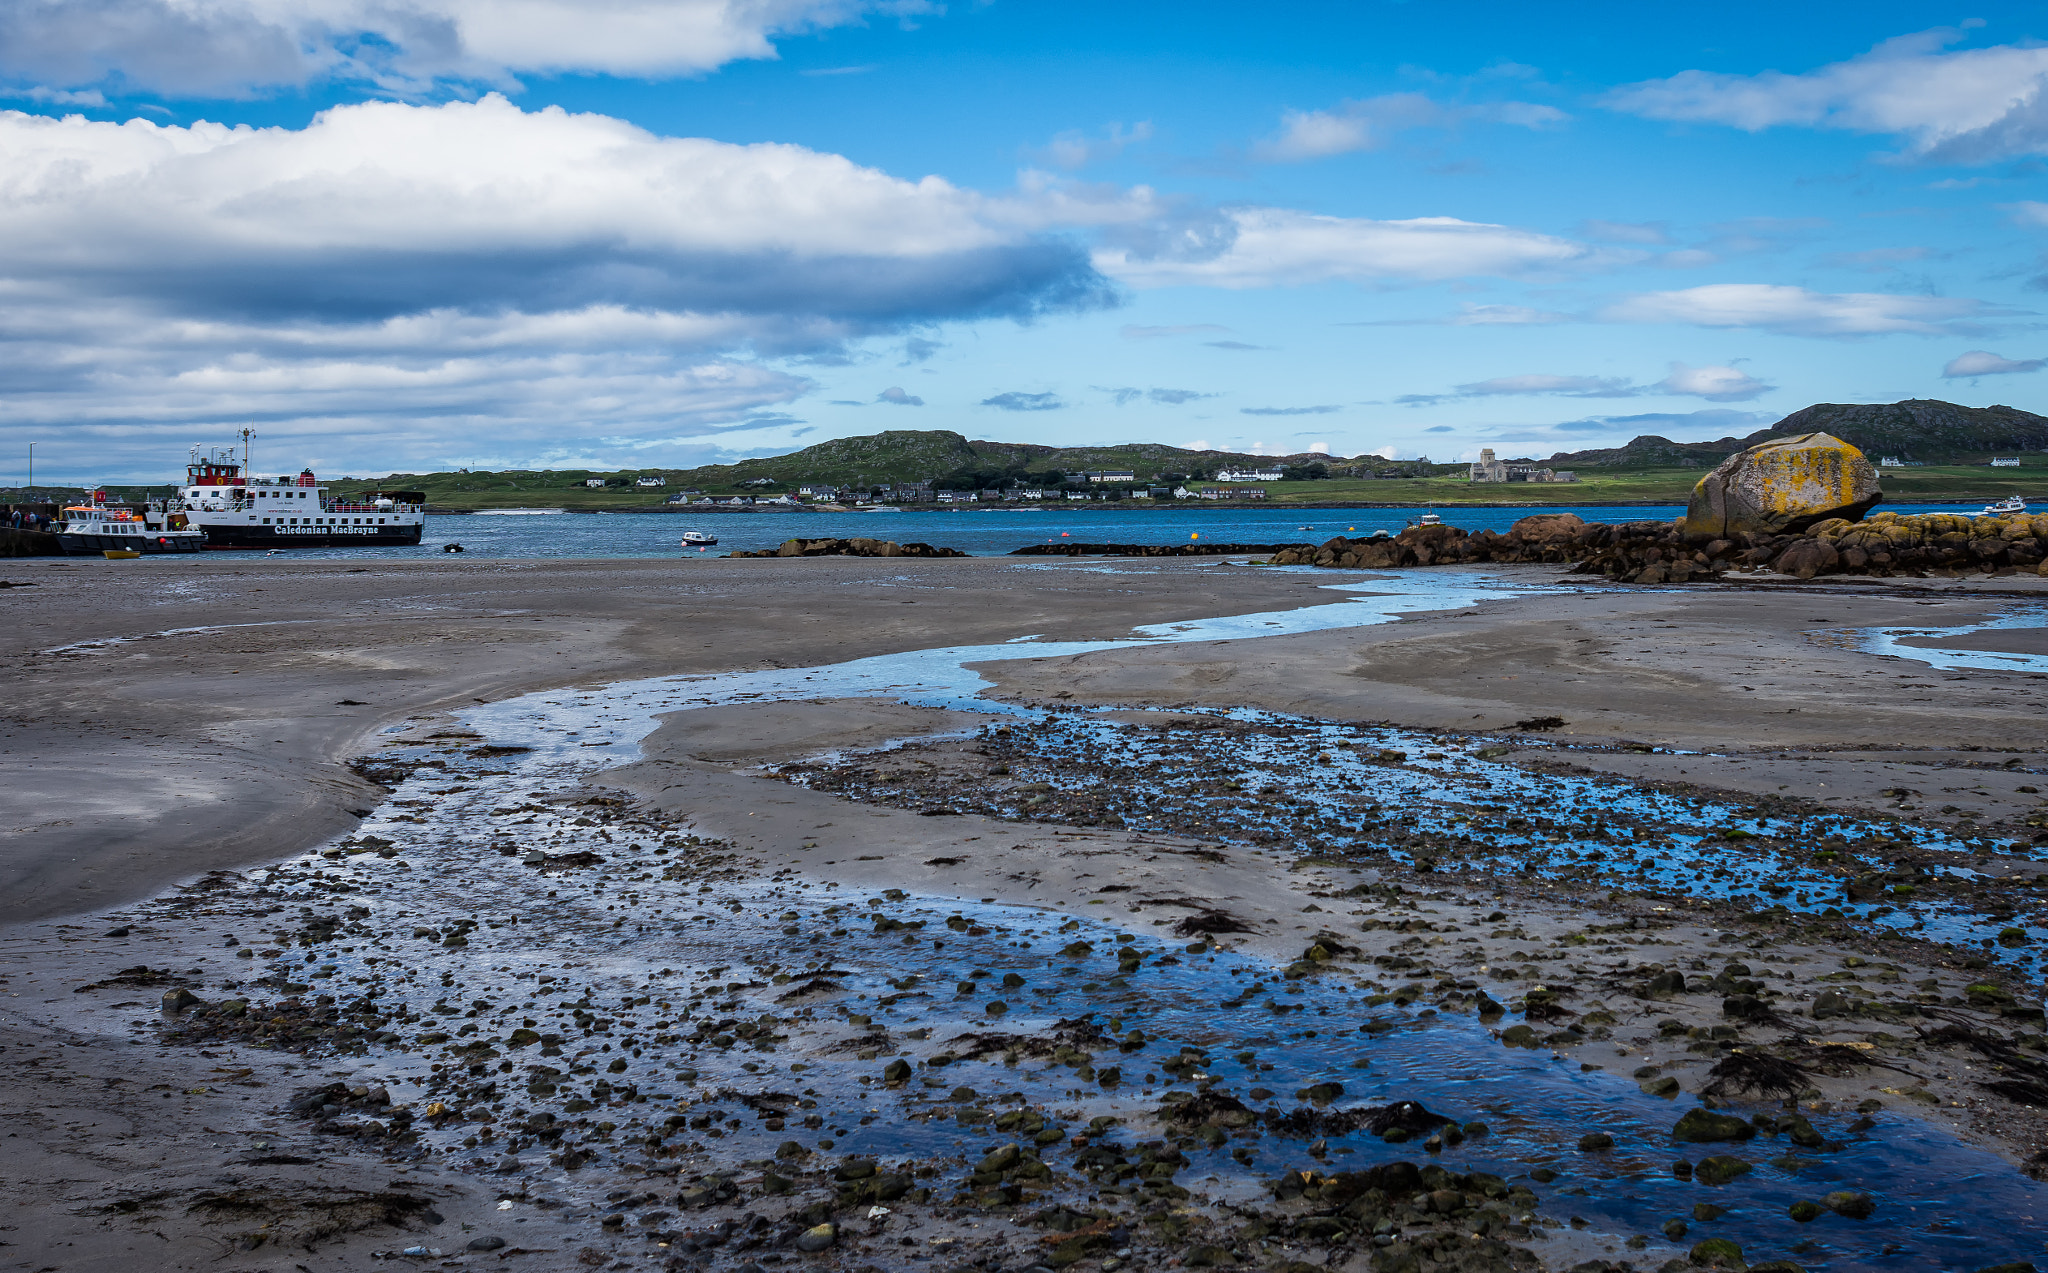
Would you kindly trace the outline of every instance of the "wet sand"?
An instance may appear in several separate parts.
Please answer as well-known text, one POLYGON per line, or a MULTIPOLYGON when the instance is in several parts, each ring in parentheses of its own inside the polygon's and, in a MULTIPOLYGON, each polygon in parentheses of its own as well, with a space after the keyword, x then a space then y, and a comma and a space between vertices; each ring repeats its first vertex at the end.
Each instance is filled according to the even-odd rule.
MULTIPOLYGON (((1334 602, 1331 572, 1275 571, 1216 562, 840 561, 319 564, 213 558, 147 574, 112 563, 14 563, 9 591, 9 722, 2 1046, 10 1077, 0 1171, 19 1201, 7 1239, 47 1267, 360 1267, 369 1253, 427 1243, 459 1260, 470 1235, 505 1232, 529 1269, 681 1258, 601 1227, 602 1193, 545 1217, 520 1201, 516 1218, 549 1225, 545 1248, 513 1233, 496 1197, 514 1188, 449 1158, 388 1163, 381 1148, 313 1138, 279 1099, 305 1083, 351 1079, 361 1063, 240 1046, 156 1047, 155 983, 72 993, 129 965, 184 970, 203 997, 270 906, 186 893, 178 923, 144 903, 178 880, 288 858, 353 829, 386 795, 346 763, 395 742, 439 749, 455 763, 479 741, 452 712, 530 691, 662 675, 809 665, 940 644, 1119 637, 1134 625, 1334 602), (315 1186, 419 1199, 406 1229, 371 1222, 302 1249, 236 1252, 246 1216, 193 1202, 250 1190, 301 1231, 315 1186), (150 634, 227 622, 265 624, 183 637, 150 634)), ((2021 601, 2008 582, 1583 591, 1584 581, 1531 568, 1512 576, 1536 594, 1373 628, 988 665, 993 697, 1023 703, 1265 709, 1313 718, 1493 735, 1553 716, 1505 758, 1534 770, 1598 771, 1667 787, 1793 799, 2025 842, 2040 768, 2042 678, 2015 672, 1942 673, 1841 648, 1845 628, 1971 624, 2021 601), (1631 751, 1623 742, 1725 755, 1631 751)), ((1628 930, 1660 960, 1768 958, 1792 999, 1811 999, 1851 947, 1983 1029, 2001 1025, 1963 993, 1986 973, 1923 943, 1829 926, 1735 937, 1732 912, 1614 894, 1590 917, 1573 893, 1533 879, 1419 878, 1390 863, 1359 870, 1197 836, 950 814, 773 781, 774 767, 918 736, 942 736, 929 758, 961 791, 990 788, 971 714, 829 698, 675 713, 643 745, 638 763, 604 772, 589 789, 661 827, 727 845, 732 878, 1045 908, 1155 939, 1191 912, 1171 898, 1213 899, 1244 927, 1217 940, 1254 961, 1291 962, 1328 925, 1356 948, 1345 969, 1410 950, 1421 913, 1466 930, 1439 959, 1504 998, 1533 984, 1517 955, 1587 941, 1589 918, 1628 930), (1406 888, 1402 894, 1343 896, 1361 882, 1406 888)), ((1925 1118, 2016 1164, 2042 1147, 2040 1121, 1983 1093, 1961 1066, 1916 1061, 1920 1082, 1870 1073, 1817 1080, 1820 1103, 1848 1110, 1888 1085, 1924 1095, 1880 1098, 1887 1120, 1925 1118)), ((1698 1090, 1698 1035, 1723 1023, 1720 994, 1637 1003, 1597 990, 1622 1021, 1606 1039, 1548 1045, 1561 1064, 1627 1073, 1651 1066, 1698 1090)), ((1656 1268, 1706 1232, 1623 1248, 1623 1232, 1580 1232, 1561 1222, 1518 1239, 1556 1269, 1597 1256, 1656 1268)), ((905 1211, 924 1255, 970 1239, 969 1223, 905 1211)), ((874 1220, 830 1260, 895 1266, 874 1220)), ((1179 1241, 1135 1244, 1135 1268, 1185 1255, 1179 1241)), ((1807 1031, 1856 1045, 1870 1024, 1806 1022, 1807 1031)), ((1993 871, 2025 872, 2025 853, 1977 855, 1993 871)), ((751 1210, 710 1207, 693 1224, 751 1210)))

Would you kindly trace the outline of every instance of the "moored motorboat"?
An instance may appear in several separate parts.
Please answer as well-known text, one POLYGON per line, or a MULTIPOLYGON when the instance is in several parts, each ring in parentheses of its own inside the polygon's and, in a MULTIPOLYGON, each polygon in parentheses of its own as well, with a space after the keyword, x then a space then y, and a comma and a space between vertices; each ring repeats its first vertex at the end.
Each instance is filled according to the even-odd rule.
POLYGON ((683 533, 679 544, 684 547, 706 547, 715 545, 719 542, 717 537, 706 532, 695 530, 691 530, 683 533))
POLYGON ((109 505, 105 489, 95 489, 84 503, 64 507, 58 536, 59 548, 67 554, 107 553, 139 556, 145 554, 196 552, 204 545, 203 533, 187 526, 183 513, 167 511, 156 503, 140 514, 127 506, 109 505))

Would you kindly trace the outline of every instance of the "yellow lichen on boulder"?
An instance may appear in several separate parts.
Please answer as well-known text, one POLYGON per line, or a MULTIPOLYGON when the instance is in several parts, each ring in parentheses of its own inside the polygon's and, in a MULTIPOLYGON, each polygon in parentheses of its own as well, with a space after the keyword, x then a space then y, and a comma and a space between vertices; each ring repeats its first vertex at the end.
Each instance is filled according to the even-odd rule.
POLYGON ((1792 534, 1829 519, 1856 520, 1882 499, 1877 472, 1857 448, 1824 432, 1768 441, 1730 457, 1697 484, 1689 502, 1684 528, 1688 536, 1721 537, 1742 533, 1792 534))

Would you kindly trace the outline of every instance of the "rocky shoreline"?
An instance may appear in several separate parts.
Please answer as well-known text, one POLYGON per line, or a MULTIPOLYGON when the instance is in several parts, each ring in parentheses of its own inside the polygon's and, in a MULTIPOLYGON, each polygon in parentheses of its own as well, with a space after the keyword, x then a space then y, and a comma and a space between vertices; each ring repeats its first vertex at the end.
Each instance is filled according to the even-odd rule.
POLYGON ((1573 514, 1542 514, 1519 520, 1508 532, 1468 532, 1446 525, 1410 527, 1395 535, 1360 539, 1334 538, 1321 545, 1287 547, 1272 554, 1272 564, 1365 569, 1392 569, 1468 563, 1576 563, 1577 571, 1645 585, 1717 578, 1729 571, 1773 572, 1802 579, 1826 575, 1904 576, 2041 574, 2048 559, 2048 516, 1972 517, 1955 514, 1904 515, 1882 511, 1857 522, 1831 518, 1794 535, 1743 531, 1726 537, 1687 535, 1679 522, 1586 523, 1573 514))

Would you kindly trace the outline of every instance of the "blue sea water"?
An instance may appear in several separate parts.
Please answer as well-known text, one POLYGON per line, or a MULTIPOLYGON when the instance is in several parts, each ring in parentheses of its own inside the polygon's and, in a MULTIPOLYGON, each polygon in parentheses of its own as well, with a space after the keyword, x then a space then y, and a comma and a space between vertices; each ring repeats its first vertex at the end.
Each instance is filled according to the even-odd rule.
MULTIPOLYGON (((790 538, 864 537, 949 547, 974 555, 1002 555, 1028 545, 1056 542, 1167 544, 1200 540, 1241 543, 1320 542, 1336 535, 1398 532, 1421 515, 1417 509, 1346 509, 1234 508, 1180 503, 1162 508, 1128 512, 1099 505, 1056 505, 1043 508, 860 513, 768 512, 574 514, 555 512, 430 515, 422 543, 415 547, 292 549, 292 557, 419 557, 458 542, 467 553, 506 558, 672 558, 771 548, 790 538), (682 532, 695 529, 718 536, 718 546, 701 552, 679 546, 682 532)), ((1589 521, 1669 520, 1684 513, 1681 505, 1466 508, 1444 511, 1444 521, 1471 531, 1508 529, 1516 520, 1537 512, 1572 512, 1589 521)), ((1976 512, 1978 505, 1895 505, 1898 512, 1976 512)))

